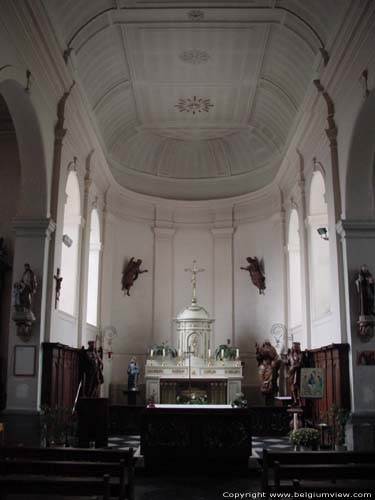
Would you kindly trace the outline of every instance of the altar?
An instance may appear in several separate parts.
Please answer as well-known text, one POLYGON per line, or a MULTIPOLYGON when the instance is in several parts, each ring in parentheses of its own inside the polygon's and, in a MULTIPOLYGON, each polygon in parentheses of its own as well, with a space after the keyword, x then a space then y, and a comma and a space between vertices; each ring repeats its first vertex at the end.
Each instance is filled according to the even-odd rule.
POLYGON ((195 260, 192 268, 184 270, 191 272, 192 294, 191 304, 184 309, 174 320, 177 326, 178 342, 178 347, 173 355, 168 355, 169 349, 151 349, 149 357, 146 362, 145 370, 146 398, 148 402, 167 404, 191 404, 196 402, 202 404, 229 404, 241 394, 242 368, 238 349, 231 348, 226 345, 215 348, 212 344, 212 325, 214 321, 209 315, 206 309, 198 304, 196 290, 197 274, 205 270, 197 268, 195 260))

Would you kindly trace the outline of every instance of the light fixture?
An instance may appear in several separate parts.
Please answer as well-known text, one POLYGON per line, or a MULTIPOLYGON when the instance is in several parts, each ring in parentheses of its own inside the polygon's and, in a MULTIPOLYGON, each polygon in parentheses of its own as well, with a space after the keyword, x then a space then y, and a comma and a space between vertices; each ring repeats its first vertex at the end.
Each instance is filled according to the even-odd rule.
POLYGON ((317 229, 317 231, 321 238, 327 241, 329 240, 328 231, 326 227, 321 227, 317 229))
POLYGON ((62 238, 63 243, 68 247, 71 247, 73 243, 73 240, 66 234, 64 234, 62 238))

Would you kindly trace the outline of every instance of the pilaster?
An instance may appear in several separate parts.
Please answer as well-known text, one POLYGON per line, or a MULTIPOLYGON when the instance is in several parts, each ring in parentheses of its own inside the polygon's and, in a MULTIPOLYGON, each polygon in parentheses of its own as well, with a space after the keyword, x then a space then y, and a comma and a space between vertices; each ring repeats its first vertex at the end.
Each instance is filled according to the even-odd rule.
POLYGON ((172 320, 173 316, 174 304, 173 300, 174 252, 173 246, 174 240, 175 229, 171 227, 153 227, 154 239, 154 290, 152 342, 159 344, 164 341, 168 341, 170 345, 175 345, 173 334, 174 329, 172 320))

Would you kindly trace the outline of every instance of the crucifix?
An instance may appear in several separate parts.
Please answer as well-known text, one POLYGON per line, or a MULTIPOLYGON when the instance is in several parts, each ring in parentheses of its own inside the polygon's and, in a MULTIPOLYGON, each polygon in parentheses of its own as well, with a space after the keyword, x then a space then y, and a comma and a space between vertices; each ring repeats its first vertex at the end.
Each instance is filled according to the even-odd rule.
POLYGON ((193 287, 192 294, 192 304, 197 304, 196 293, 197 273, 205 271, 205 269, 201 268, 197 268, 196 261, 197 260, 193 260, 193 267, 191 268, 187 268, 186 267, 185 272, 191 272, 192 276, 191 277, 191 282, 193 287))

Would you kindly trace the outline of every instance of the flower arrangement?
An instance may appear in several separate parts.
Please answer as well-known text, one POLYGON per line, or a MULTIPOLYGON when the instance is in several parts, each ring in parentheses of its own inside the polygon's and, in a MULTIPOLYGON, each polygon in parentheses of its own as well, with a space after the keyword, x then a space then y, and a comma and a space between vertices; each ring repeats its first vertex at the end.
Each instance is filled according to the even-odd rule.
POLYGON ((42 434, 46 434, 42 437, 44 438, 47 446, 54 444, 63 444, 66 442, 68 433, 72 428, 74 424, 74 419, 71 408, 61 407, 50 407, 45 405, 41 407, 41 416, 42 434))
POLYGON ((345 432, 346 424, 350 416, 350 412, 348 410, 341 408, 334 404, 333 404, 329 410, 326 415, 329 425, 331 425, 332 433, 332 446, 343 446, 345 443, 345 432))
POLYGON ((173 357, 177 357, 177 351, 175 348, 168 345, 168 342, 163 342, 159 345, 156 345, 152 347, 153 354, 157 356, 161 356, 165 355, 166 356, 170 355, 173 357))
POLYGON ((244 396, 245 395, 241 392, 242 393, 237 393, 235 399, 232 400, 231 405, 234 408, 247 408, 248 403, 244 396))
POLYGON ((236 359, 237 349, 229 345, 223 344, 218 346, 218 347, 215 351, 215 358, 218 359, 222 359, 220 358, 232 360, 236 359))
POLYGON ((291 443, 295 446, 301 446, 315 448, 320 444, 320 434, 319 430, 311 428, 300 428, 290 432, 289 436, 291 443))

